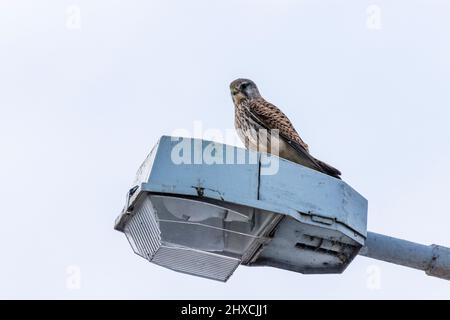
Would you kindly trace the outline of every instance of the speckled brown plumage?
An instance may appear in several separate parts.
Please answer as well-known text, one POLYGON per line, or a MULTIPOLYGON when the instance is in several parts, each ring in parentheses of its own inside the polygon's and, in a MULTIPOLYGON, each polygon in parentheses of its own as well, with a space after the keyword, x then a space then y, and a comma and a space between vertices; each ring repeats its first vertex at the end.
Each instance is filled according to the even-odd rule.
POLYGON ((340 171, 310 155, 308 145, 302 140, 289 119, 279 108, 262 98, 256 86, 251 80, 245 79, 237 79, 230 84, 233 101, 235 105, 235 127, 241 139, 247 148, 271 153, 270 138, 265 139, 266 147, 261 142, 261 137, 255 138, 255 133, 263 129, 267 130, 270 136, 270 130, 278 130, 279 138, 279 156, 337 178, 341 175, 340 171))
POLYGON ((309 150, 308 145, 302 140, 289 119, 281 110, 272 104, 266 101, 262 98, 256 98, 258 99, 253 99, 248 102, 249 108, 251 111, 258 115, 258 116, 265 124, 267 128, 272 129, 278 129, 281 135, 297 143, 307 151, 309 150))

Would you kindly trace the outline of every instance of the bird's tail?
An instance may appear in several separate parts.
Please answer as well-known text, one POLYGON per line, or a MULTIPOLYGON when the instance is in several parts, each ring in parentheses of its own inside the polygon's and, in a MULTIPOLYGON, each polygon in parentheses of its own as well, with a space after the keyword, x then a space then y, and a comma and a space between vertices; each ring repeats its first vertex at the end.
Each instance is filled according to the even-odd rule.
POLYGON ((320 165, 324 172, 325 173, 336 178, 341 179, 340 174, 341 176, 341 172, 339 170, 324 162, 315 158, 314 158, 316 162, 320 165))

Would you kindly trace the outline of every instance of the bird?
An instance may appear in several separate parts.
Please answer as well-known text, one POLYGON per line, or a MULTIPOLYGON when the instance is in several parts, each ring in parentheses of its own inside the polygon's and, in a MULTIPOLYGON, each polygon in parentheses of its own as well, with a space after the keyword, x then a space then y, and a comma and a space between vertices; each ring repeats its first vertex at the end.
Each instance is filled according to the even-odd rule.
POLYGON ((239 137, 242 141, 247 149, 268 153, 272 153, 277 152, 280 157, 323 173, 335 178, 341 179, 341 172, 332 166, 312 156, 309 151, 309 147, 302 139, 287 116, 277 107, 263 98, 260 93, 256 85, 252 80, 239 78, 230 83, 230 89, 232 98, 235 108, 235 128, 239 137), (270 142, 277 138, 277 148, 270 142))

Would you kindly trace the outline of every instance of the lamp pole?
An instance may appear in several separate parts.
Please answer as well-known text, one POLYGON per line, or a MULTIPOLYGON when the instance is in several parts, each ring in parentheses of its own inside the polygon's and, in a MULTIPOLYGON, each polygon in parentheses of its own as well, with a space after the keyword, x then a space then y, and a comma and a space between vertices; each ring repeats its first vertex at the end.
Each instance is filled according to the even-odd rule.
POLYGON ((448 280, 450 280, 450 248, 434 244, 430 245, 425 245, 384 235, 372 232, 367 232, 367 237, 365 241, 365 245, 360 250, 359 255, 416 269, 425 271, 426 274, 432 276, 448 280))

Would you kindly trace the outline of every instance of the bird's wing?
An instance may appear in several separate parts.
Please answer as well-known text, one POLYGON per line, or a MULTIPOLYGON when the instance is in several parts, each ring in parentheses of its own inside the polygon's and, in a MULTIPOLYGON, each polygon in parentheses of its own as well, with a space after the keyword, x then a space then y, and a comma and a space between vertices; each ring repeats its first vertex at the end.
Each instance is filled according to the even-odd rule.
POLYGON ((250 101, 249 105, 250 109, 249 111, 253 113, 264 123, 266 128, 271 129, 278 129, 280 136, 282 136, 288 141, 294 141, 307 152, 309 152, 308 145, 302 140, 292 124, 286 115, 278 108, 272 104, 261 98, 250 101))
POLYGON ((340 176, 342 174, 339 170, 332 166, 318 159, 314 158, 320 165, 325 171, 325 173, 326 173, 337 178, 341 179, 340 176))
POLYGON ((338 178, 341 173, 339 170, 317 159, 310 155, 307 144, 301 139, 290 121, 284 113, 277 107, 263 99, 255 99, 249 103, 249 113, 253 120, 267 130, 275 129, 279 129, 279 136, 285 141, 306 160, 309 162, 320 171, 338 178))
POLYGON ((255 99, 248 104, 249 109, 248 111, 252 119, 263 128, 270 130, 277 129, 281 138, 285 141, 301 155, 308 160, 320 171, 324 171, 318 162, 309 154, 308 147, 300 138, 289 119, 287 117, 282 111, 272 104, 262 99, 255 99))

